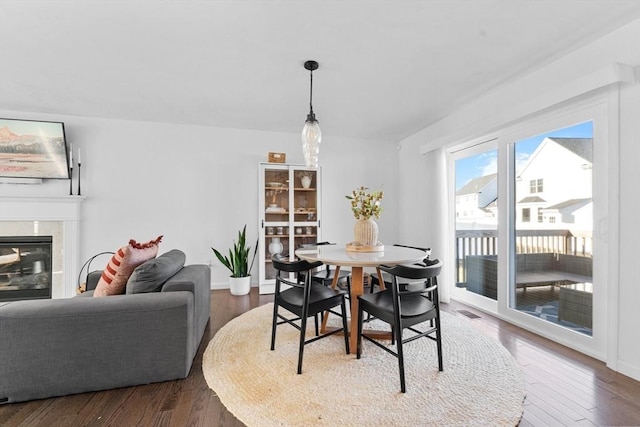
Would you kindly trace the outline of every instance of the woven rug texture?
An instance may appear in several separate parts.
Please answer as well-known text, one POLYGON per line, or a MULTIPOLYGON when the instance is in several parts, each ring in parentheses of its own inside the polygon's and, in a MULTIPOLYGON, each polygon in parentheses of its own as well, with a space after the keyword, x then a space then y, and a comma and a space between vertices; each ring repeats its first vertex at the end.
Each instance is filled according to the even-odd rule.
MULTIPOLYGON (((524 377, 518 365, 506 349, 496 340, 475 329, 469 319, 442 312, 444 371, 438 372, 436 346, 434 340, 420 339, 404 345, 407 392, 401 394, 397 358, 364 340, 362 359, 356 359, 354 348, 352 354, 346 355, 342 336, 334 335, 305 346, 302 375, 296 375, 299 332, 289 325, 278 326, 275 351, 269 351, 273 307, 271 303, 254 309, 230 321, 211 340, 202 359, 205 380, 228 410, 248 426, 365 426, 516 426, 522 416, 525 393, 524 377)), ((383 329, 383 323, 371 322, 368 327, 383 329)), ((339 324, 339 317, 330 320, 339 324)), ((308 337, 314 334, 310 327, 308 337)))

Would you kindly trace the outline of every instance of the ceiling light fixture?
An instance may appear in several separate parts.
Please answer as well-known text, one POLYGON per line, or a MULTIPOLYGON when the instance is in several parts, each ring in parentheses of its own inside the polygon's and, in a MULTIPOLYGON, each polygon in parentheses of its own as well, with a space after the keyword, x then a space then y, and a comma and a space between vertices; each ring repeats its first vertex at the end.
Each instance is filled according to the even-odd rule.
POLYGON ((313 79, 313 71, 318 69, 319 65, 317 61, 309 60, 304 63, 304 68, 310 71, 310 110, 304 125, 302 132, 302 146, 306 167, 318 167, 318 162, 319 150, 321 142, 321 132, 318 121, 316 120, 312 105, 313 79))

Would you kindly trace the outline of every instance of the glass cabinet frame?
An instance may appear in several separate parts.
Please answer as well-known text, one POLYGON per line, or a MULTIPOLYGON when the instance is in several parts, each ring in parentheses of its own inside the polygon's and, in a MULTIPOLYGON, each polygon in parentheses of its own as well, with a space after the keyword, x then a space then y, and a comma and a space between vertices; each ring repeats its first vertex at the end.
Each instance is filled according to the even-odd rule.
POLYGON ((297 165, 270 163, 259 163, 259 201, 258 208, 259 250, 257 262, 259 266, 259 289, 261 294, 273 293, 275 289, 275 271, 272 266, 271 257, 273 253, 289 254, 292 258, 296 249, 304 244, 313 244, 321 240, 321 168, 308 168, 302 165, 297 165))

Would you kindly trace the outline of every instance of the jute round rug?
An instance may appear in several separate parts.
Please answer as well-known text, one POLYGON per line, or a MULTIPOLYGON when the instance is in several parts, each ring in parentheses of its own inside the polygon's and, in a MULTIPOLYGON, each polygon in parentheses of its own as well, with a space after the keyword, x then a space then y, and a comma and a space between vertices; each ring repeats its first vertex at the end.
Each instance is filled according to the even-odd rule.
POLYGON ((269 351, 273 304, 269 303, 252 310, 232 320, 217 333, 208 345, 203 358, 203 370, 206 381, 228 410, 248 426, 307 426, 311 425, 380 426, 406 425, 469 426, 516 426, 522 416, 525 387, 523 376, 516 362, 502 345, 474 328, 468 320, 448 313, 442 313, 444 372, 438 372, 435 342, 421 338, 405 345, 405 362, 407 393, 400 393, 398 366, 396 358, 364 340, 362 359, 355 359, 355 348, 350 355, 345 354, 343 337, 337 335, 306 345, 302 375, 296 375, 299 332, 287 324, 278 327, 275 351, 269 351))

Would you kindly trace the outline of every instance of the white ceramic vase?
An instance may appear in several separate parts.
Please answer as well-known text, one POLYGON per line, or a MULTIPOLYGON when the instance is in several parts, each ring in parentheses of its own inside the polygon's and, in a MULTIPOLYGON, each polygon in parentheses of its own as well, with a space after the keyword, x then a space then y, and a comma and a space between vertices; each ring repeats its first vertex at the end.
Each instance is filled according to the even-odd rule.
POLYGON ((271 243, 270 243, 268 248, 269 252, 272 256, 278 254, 282 253, 283 249, 283 245, 281 242, 279 237, 274 237, 271 239, 271 243))
POLYGON ((372 219, 361 219, 356 221, 354 228, 354 234, 355 242, 362 246, 367 247, 373 247, 377 245, 378 239, 378 227, 376 222, 372 219))
POLYGON ((313 179, 309 176, 305 176, 307 175, 301 177, 301 183, 303 187, 303 188, 307 189, 310 188, 312 180, 313 179))
POLYGON ((251 276, 244 277, 230 277, 230 291, 232 295, 247 295, 250 291, 250 284, 251 276))

